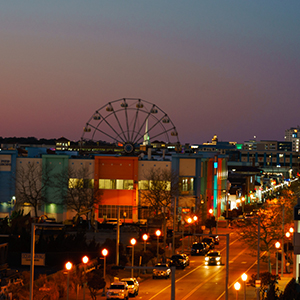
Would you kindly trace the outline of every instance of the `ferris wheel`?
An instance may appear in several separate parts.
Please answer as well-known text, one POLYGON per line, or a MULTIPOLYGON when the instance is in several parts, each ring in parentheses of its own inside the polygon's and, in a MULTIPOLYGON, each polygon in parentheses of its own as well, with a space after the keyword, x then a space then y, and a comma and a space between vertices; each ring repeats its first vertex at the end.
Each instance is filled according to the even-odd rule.
POLYGON ((179 144, 178 133, 175 126, 166 113, 154 104, 144 100, 135 98, 122 98, 108 103, 95 111, 91 117, 87 122, 83 130, 82 140, 95 142, 102 141, 124 146, 125 152, 132 153, 137 145, 143 144, 148 146, 153 141, 158 140, 168 144, 179 144))

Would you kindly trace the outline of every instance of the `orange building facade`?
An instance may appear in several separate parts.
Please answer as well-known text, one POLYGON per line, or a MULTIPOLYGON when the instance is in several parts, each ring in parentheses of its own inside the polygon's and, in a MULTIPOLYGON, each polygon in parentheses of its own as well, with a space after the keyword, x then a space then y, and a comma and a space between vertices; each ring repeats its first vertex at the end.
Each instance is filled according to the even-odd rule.
POLYGON ((138 157, 114 156, 95 156, 95 171, 94 176, 95 188, 99 188, 101 192, 100 199, 98 199, 98 204, 95 210, 95 219, 100 223, 108 219, 114 219, 118 217, 118 206, 120 211, 120 219, 126 221, 126 223, 137 222, 138 218, 138 157))

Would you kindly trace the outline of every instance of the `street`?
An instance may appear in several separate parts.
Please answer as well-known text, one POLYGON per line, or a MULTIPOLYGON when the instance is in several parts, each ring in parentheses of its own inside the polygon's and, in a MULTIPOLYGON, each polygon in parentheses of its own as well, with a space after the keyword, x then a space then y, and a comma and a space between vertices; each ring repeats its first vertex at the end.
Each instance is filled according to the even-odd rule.
MULTIPOLYGON (((216 245, 216 249, 222 252, 223 264, 220 266, 204 266, 204 256, 190 256, 190 265, 183 270, 176 270, 175 293, 175 299, 188 300, 200 299, 215 300, 225 300, 226 278, 226 241, 225 237, 220 237, 220 245, 216 245)), ((257 274, 256 254, 252 255, 251 250, 235 237, 234 233, 230 234, 229 253, 229 276, 228 299, 236 299, 237 293, 233 286, 236 281, 240 281, 241 288, 238 294, 238 299, 244 299, 244 284, 240 276, 245 272, 248 276, 248 280, 252 274, 257 274)), ((171 299, 171 279, 158 279, 160 280, 150 278, 140 283, 140 292, 137 299, 149 300, 156 299, 171 299)), ((254 287, 246 286, 247 299, 256 299, 256 291, 254 287)), ((260 272, 267 272, 267 264, 260 261, 260 272)))

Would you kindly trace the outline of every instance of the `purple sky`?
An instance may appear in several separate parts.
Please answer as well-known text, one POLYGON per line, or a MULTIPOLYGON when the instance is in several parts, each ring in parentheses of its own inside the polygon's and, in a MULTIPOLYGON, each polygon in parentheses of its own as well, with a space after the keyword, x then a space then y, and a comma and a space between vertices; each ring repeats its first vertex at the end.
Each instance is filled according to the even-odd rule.
POLYGON ((79 140, 83 132, 83 127, 96 110, 111 101, 122 98, 139 98, 153 103, 168 114, 178 129, 180 143, 201 143, 210 140, 215 133, 220 140, 241 142, 252 139, 255 134, 258 140, 284 140, 284 130, 299 125, 300 95, 300 1, 253 0, 247 1, 155 0, 151 1, 131 0, 124 1, 100 0, 14 1, 3 1, 0 12, 1 66, 0 96, 1 100, 0 137, 33 136, 40 138, 58 138, 62 136, 72 140, 79 140))

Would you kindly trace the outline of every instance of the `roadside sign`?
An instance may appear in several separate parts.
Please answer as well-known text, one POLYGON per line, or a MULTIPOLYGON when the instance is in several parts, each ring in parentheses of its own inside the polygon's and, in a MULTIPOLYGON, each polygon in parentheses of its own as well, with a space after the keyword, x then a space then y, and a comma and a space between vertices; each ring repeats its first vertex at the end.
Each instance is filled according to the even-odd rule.
MULTIPOLYGON (((36 253, 34 259, 34 265, 39 266, 45 266, 45 254, 40 254, 36 253)), ((31 254, 29 253, 22 253, 21 260, 21 264, 24 265, 30 265, 31 263, 31 254)))

